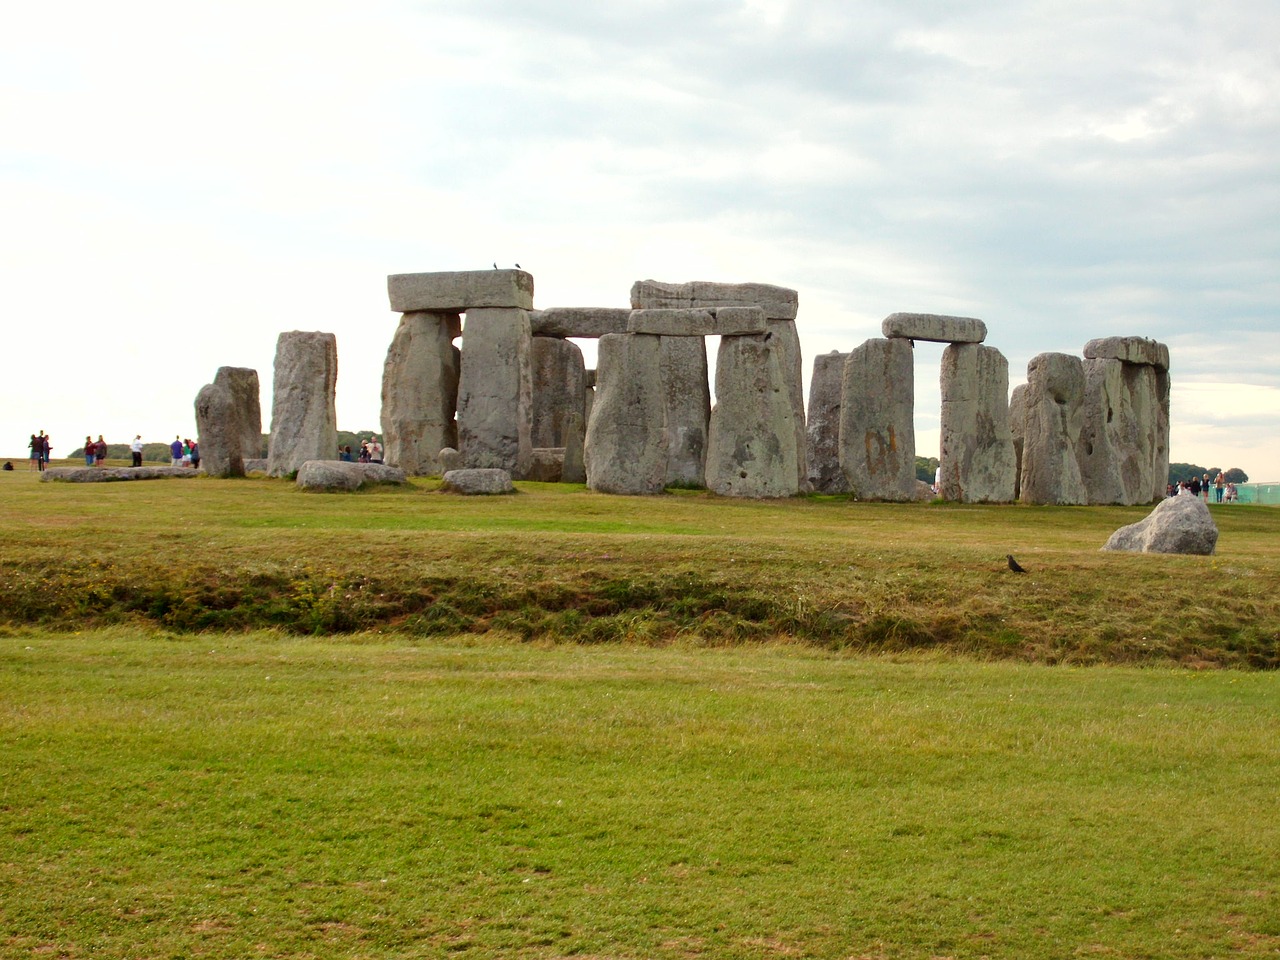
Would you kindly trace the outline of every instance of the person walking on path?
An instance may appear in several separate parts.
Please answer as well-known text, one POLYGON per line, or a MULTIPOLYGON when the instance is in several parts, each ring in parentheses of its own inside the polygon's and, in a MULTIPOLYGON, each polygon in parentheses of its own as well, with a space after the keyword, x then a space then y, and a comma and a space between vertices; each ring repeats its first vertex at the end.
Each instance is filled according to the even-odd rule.
POLYGON ((198 439, 188 441, 189 449, 190 463, 193 469, 198 469, 200 464, 200 456, 198 439))
POLYGON ((132 461, 132 467, 137 468, 142 466, 142 457, 144 445, 140 434, 135 437, 130 446, 132 461))
POLYGON ((175 439, 169 446, 171 457, 171 466, 175 467, 179 467, 183 465, 183 445, 181 439, 175 435, 175 439))
POLYGON ((1216 500, 1217 503, 1223 503, 1226 482, 1224 473, 1219 471, 1214 481, 1216 500))

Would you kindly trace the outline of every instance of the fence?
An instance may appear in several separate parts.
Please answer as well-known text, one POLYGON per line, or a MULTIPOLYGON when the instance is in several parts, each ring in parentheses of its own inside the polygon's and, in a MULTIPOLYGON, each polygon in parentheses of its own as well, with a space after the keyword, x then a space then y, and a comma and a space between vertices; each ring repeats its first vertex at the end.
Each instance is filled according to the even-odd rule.
POLYGON ((1237 485, 1238 497, 1238 502, 1263 505, 1280 505, 1280 483, 1249 483, 1237 485))

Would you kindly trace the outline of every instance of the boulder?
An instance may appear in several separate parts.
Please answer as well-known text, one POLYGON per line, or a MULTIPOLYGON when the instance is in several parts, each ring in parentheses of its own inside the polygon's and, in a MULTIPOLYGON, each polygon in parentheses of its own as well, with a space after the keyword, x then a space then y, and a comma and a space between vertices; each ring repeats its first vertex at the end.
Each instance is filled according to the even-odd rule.
POLYGON ((979 343, 985 340, 987 331, 985 323, 980 319, 939 315, 911 313, 894 313, 882 320, 882 335, 887 338, 900 338, 949 343, 979 343))
POLYGON ((333 492, 338 491, 353 491, 367 485, 380 484, 402 484, 406 482, 406 474, 402 469, 383 464, 350 462, 331 460, 311 460, 303 463, 297 472, 296 483, 300 489, 311 491, 333 492))
POLYGON ((1214 554, 1219 533, 1208 508, 1198 496, 1183 495, 1165 499, 1143 520, 1116 530, 1101 549, 1107 551, 1209 555, 1214 554))
POLYGON ((841 385, 847 353, 832 352, 815 357, 810 384, 806 429, 807 478, 814 491, 822 493, 845 493, 849 488, 839 465, 839 442, 841 385))
POLYGON ((1009 420, 1007 360, 997 349, 976 343, 951 343, 944 349, 941 365, 941 403, 940 496, 948 500, 967 503, 1010 502, 1015 497, 1016 457, 1009 420))
POLYGON ((457 418, 458 444, 466 467, 504 469, 514 477, 523 478, 529 466, 532 447, 532 401, 531 336, 527 312, 522 309, 485 309, 468 310, 463 331, 457 418))
POLYGON ((531 431, 531 443, 534 448, 565 447, 568 418, 582 415, 586 376, 582 351, 577 345, 567 340, 539 337, 533 337, 531 341, 532 412, 531 431))
POLYGON ((269 466, 269 460, 266 458, 250 458, 244 460, 244 467, 246 475, 253 473, 267 473, 269 466))
POLYGON ((915 498, 914 381, 913 348, 907 339, 870 339, 851 352, 845 362, 842 379, 839 442, 839 461, 849 492, 859 499, 909 502, 915 498))
POLYGON ((765 311, 757 307, 723 307, 718 309, 669 308, 639 309, 632 311, 628 323, 627 332, 674 337, 692 337, 746 335, 767 332, 765 311))
POLYGON ((385 463, 402 468, 407 475, 433 475, 441 472, 439 450, 457 445, 456 409, 460 368, 460 351, 452 342, 461 333, 461 317, 456 313, 417 311, 403 314, 387 353, 382 380, 380 423, 385 443, 385 463))
POLYGON ((274 365, 272 416, 268 457, 268 473, 273 476, 283 476, 294 473, 307 461, 333 458, 336 454, 337 438, 335 397, 337 370, 337 339, 332 333, 293 331, 279 334, 274 365))
POLYGON ((710 389, 705 341, 700 337, 660 337, 659 361, 665 410, 664 419, 667 464, 665 484, 686 487, 700 487, 704 484, 710 413, 710 389))
POLYGON ((800 491, 796 427, 793 402, 784 367, 783 348, 777 338, 767 335, 722 337, 717 358, 716 379, 716 406, 711 411, 706 468, 706 488, 723 496, 765 498, 793 497, 800 491))
POLYGON ((515 492, 510 473, 505 470, 493 468, 469 468, 447 471, 442 478, 442 490, 446 492, 465 495, 511 494, 515 492))
POLYGON ((721 307, 742 306, 757 306, 763 309, 767 318, 795 320, 798 310, 798 293, 794 290, 762 283, 722 283, 703 281, 680 283, 666 283, 653 280, 635 281, 632 287, 630 297, 633 309, 662 309, 666 308, 715 310, 721 307))
POLYGON ((627 332, 631 308, 588 308, 550 308, 530 313, 531 333, 536 337, 583 338, 596 339, 607 334, 621 334, 627 332))
POLYGON ((447 447, 441 449, 438 456, 441 464, 442 474, 449 471, 463 469, 464 465, 461 453, 455 448, 447 447))
POLYGON ((1077 451, 1083 426, 1085 378, 1082 361, 1077 357, 1060 353, 1042 353, 1032 358, 1028 365, 1028 377, 1025 394, 1024 441, 1019 497, 1024 502, 1038 504, 1085 504, 1088 498, 1080 470, 1077 451))
POLYGON ((388 275, 387 282, 391 309, 397 312, 434 311, 452 313, 463 313, 475 308, 511 308, 530 310, 533 305, 534 281, 532 275, 522 270, 492 270, 440 272, 388 275))
POLYGON ((136 468, 123 468, 107 467, 49 468, 41 472, 39 478, 41 482, 67 482, 80 483, 191 478, 199 475, 203 472, 189 467, 154 467, 144 466, 136 468))
POLYGON ((561 481, 565 454, 565 448, 561 447, 554 448, 534 447, 532 451, 530 466, 526 480, 538 482, 557 483, 561 481))
POLYGON ((1149 365, 1165 371, 1169 370, 1169 351, 1167 345, 1153 339, 1134 336, 1100 338, 1087 341, 1083 353, 1084 359, 1113 359, 1133 364, 1149 365))
POLYGON ((667 455, 666 406, 661 370, 661 338, 642 333, 604 336, 599 340, 596 395, 586 433, 584 458, 587 486, 595 492, 640 495, 661 493, 667 481, 667 455))

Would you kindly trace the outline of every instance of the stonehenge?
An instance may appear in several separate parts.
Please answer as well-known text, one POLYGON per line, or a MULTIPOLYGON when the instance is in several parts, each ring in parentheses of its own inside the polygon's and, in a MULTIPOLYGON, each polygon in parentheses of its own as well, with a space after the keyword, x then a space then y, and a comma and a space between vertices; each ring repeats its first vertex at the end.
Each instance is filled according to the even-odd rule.
MULTIPOLYGON (((1146 338, 1117 336, 1089 340, 1080 356, 1043 352, 1028 362, 1026 382, 1010 392, 1008 361, 986 341, 987 324, 973 317, 893 312, 879 324, 882 336, 814 358, 806 411, 796 290, 760 283, 635 281, 626 306, 533 308, 534 278, 524 270, 489 270, 389 275, 389 306, 401 314, 383 367, 381 421, 388 466, 409 477, 459 471, 498 471, 515 480, 581 483, 600 494, 653 495, 671 487, 703 488, 722 496, 775 499, 812 491, 903 503, 933 497, 964 503, 1142 504, 1163 498, 1169 459, 1169 350, 1146 338), (936 488, 916 479, 914 360, 917 341, 944 344, 940 369, 941 425, 936 488), (597 368, 588 370, 579 340, 596 340, 597 368), (706 337, 719 338, 712 391, 706 337)), ((274 477, 297 473, 303 463, 336 459, 336 341, 331 333, 282 332, 277 347, 267 472, 274 477)), ((239 476, 261 450, 256 372, 223 367, 195 401, 206 472, 216 476, 239 476)))

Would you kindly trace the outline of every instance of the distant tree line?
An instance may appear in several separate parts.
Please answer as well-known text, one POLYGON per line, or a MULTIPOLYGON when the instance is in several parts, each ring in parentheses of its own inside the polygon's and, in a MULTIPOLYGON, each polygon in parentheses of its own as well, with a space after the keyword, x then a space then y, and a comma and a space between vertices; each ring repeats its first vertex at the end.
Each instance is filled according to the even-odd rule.
POLYGON ((915 476, 919 480, 932 484, 935 478, 936 472, 939 465, 939 459, 934 457, 923 457, 917 456, 915 459, 915 476))
POLYGON ((1207 473, 1211 481, 1216 479, 1218 473, 1222 471, 1226 482, 1239 484, 1248 482, 1248 476, 1242 469, 1235 467, 1223 470, 1217 467, 1206 468, 1196 464, 1186 463, 1171 463, 1169 469, 1169 482, 1175 484, 1185 480, 1188 481, 1195 477, 1203 478, 1207 473))

